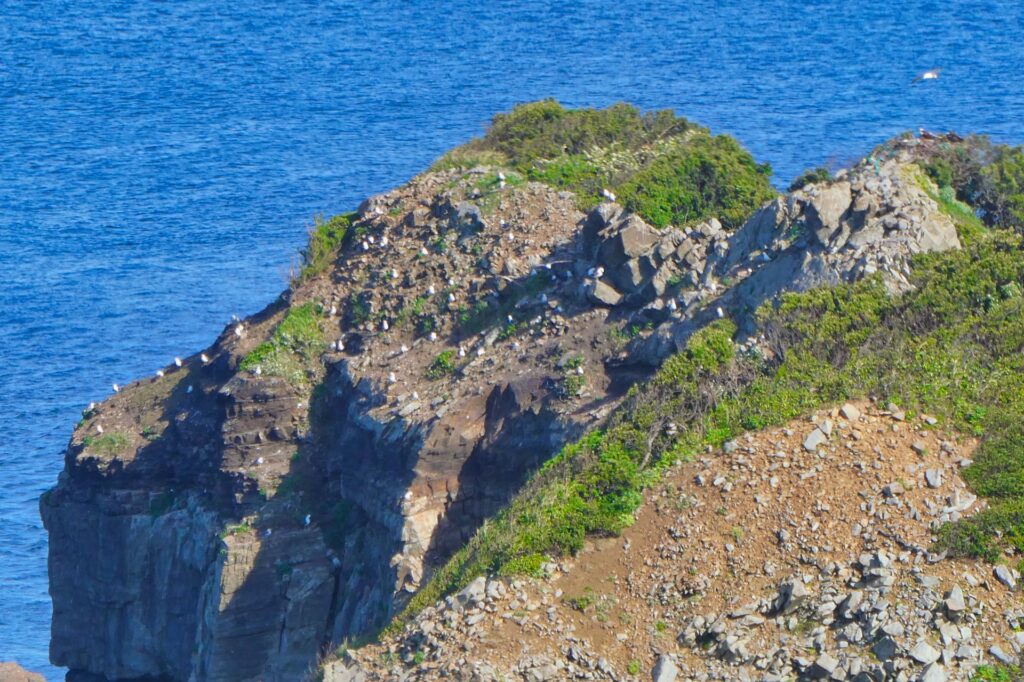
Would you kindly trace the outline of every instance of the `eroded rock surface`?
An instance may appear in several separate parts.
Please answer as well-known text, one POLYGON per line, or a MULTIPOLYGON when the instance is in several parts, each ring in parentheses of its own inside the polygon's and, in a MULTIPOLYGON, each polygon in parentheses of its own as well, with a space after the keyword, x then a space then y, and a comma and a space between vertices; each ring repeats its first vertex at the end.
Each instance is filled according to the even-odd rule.
MULTIPOLYGON (((59 484, 40 503, 50 538, 50 571, 54 610, 51 656, 56 664, 111 679, 300 680, 320 653, 382 625, 473 532, 512 497, 529 475, 565 443, 603 421, 632 383, 642 379, 694 330, 719 315, 742 315, 779 292, 832 284, 879 272, 894 291, 905 286, 906 261, 916 252, 958 247, 955 230, 897 159, 880 166, 864 163, 832 184, 812 186, 770 203, 733 234, 713 220, 685 229, 656 230, 611 202, 582 215, 572 196, 535 183, 507 182, 490 169, 433 173, 363 203, 336 258, 324 270, 299 278, 279 300, 252 318, 231 323, 210 348, 132 384, 88 411, 71 439, 59 484), (292 316, 301 310, 316 331, 306 339, 292 316)), ((537 677, 547 663, 523 663, 537 677)))

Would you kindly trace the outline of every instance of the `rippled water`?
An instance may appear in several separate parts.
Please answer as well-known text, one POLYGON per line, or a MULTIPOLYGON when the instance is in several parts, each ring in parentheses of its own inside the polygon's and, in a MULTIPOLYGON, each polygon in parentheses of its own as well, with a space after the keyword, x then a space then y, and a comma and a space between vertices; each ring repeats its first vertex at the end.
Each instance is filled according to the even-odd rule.
POLYGON ((693 0, 672 11, 643 2, 464 2, 287 3, 287 10, 241 0, 23 2, 0 0, 0 524, 0 660, 15 659, 58 680, 62 673, 46 663, 50 606, 46 586, 46 538, 37 514, 37 497, 57 479, 63 447, 83 405, 106 395, 112 382, 124 382, 207 344, 233 313, 253 313, 278 294, 313 214, 351 210, 363 196, 400 184, 447 148, 482 131, 491 114, 523 101, 552 96, 569 105, 604 105, 623 99, 647 108, 669 107, 708 126, 737 135, 759 159, 772 162, 781 185, 807 166, 849 160, 895 132, 920 127, 988 132, 1000 140, 1021 142, 1024 4, 1014 0, 979 2, 735 2, 693 0), (911 87, 911 76, 935 66, 944 67, 940 80, 911 87))

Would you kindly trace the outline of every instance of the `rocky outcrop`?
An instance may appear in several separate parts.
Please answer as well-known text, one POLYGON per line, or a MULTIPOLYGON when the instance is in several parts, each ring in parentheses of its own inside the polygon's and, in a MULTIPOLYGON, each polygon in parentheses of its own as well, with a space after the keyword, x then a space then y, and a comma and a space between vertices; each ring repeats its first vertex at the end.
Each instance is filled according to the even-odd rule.
POLYGON ((629 388, 706 321, 725 314, 741 315, 776 294, 880 273, 895 291, 905 285, 906 260, 915 253, 958 246, 954 229, 897 161, 879 167, 861 165, 834 183, 808 187, 768 205, 732 234, 713 219, 691 228, 656 230, 610 201, 583 215, 568 194, 482 169, 428 174, 395 191, 368 199, 352 217, 338 257, 318 274, 303 274, 279 301, 252 318, 231 323, 211 347, 130 385, 86 412, 68 447, 61 480, 40 502, 50 535, 50 572, 54 611, 51 658, 79 673, 117 679, 300 680, 321 653, 381 626, 483 522, 506 504, 534 470, 568 441, 602 421, 629 388))
POLYGON ((926 415, 912 419, 890 407, 859 402, 726 443, 719 452, 673 468, 651 492, 635 524, 620 538, 592 541, 577 558, 544 565, 541 579, 478 577, 459 592, 424 609, 400 631, 324 666, 324 682, 372 681, 617 680, 972 680, 979 665, 1018 664, 1024 648, 1019 626, 1024 617, 1017 591, 984 562, 949 559, 928 549, 935 529, 957 515, 974 513, 980 506, 958 474, 975 445, 970 439, 937 430, 926 415), (826 435, 812 451, 803 444, 812 432, 826 435), (891 480, 899 474, 906 489, 893 498, 891 480), (928 483, 930 470, 945 474, 938 488, 928 483))

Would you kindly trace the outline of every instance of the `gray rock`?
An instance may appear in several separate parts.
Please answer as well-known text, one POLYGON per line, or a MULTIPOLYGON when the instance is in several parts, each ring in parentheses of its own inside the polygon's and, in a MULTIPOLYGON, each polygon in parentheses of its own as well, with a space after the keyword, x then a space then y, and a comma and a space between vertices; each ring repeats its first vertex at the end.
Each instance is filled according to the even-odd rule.
POLYGON ((918 679, 921 682, 946 682, 949 678, 948 674, 943 666, 938 663, 932 663, 925 668, 918 679))
POLYGON ((951 620, 959 619, 962 615, 966 608, 963 591, 959 586, 953 586, 944 602, 947 614, 951 620))
POLYGON ((825 679, 832 676, 839 666, 839 661, 827 653, 822 653, 815 661, 808 670, 807 674, 814 679, 825 679))
POLYGON ((840 409, 840 413, 843 417, 845 419, 850 422, 856 422, 861 416, 861 412, 857 407, 849 403, 845 403, 840 409))
POLYGON ((926 469, 925 476, 925 481, 929 488, 938 488, 942 486, 943 478, 941 469, 934 468, 926 469))
POLYGON ((917 643, 909 652, 909 656, 923 665, 927 665, 933 663, 938 660, 940 656, 940 652, 923 640, 917 643))
POLYGON ((817 194, 809 199, 805 211, 808 226, 822 245, 829 246, 839 231, 841 218, 850 206, 852 201, 849 182, 838 182, 818 190, 817 194))
POLYGON ((819 446, 827 442, 828 437, 821 429, 816 427, 805 439, 803 443, 803 448, 809 452, 815 452, 819 446))
POLYGON ((678 674, 678 670, 672 659, 666 655, 662 655, 658 659, 651 672, 652 682, 674 682, 678 674))
POLYGON ((989 650, 989 654, 998 661, 1006 665, 1017 665, 1017 659, 1003 650, 999 645, 992 645, 989 650))
POLYGON ((1004 564, 1000 564, 994 568, 993 573, 997 580, 1008 588, 1012 590, 1016 589, 1017 583, 1017 579, 1014 571, 1004 564))
POLYGON ((602 280, 595 280, 588 290, 588 294, 593 301, 600 304, 613 307, 619 304, 623 298, 622 294, 609 284, 602 280))
POLYGON ((456 598, 459 603, 466 606, 482 602, 485 598, 486 594, 487 581, 484 576, 479 576, 470 582, 467 586, 457 593, 456 598))
POLYGON ((891 659, 895 656, 898 649, 897 643, 891 638, 887 636, 882 638, 872 646, 872 653, 881 661, 887 661, 891 659))

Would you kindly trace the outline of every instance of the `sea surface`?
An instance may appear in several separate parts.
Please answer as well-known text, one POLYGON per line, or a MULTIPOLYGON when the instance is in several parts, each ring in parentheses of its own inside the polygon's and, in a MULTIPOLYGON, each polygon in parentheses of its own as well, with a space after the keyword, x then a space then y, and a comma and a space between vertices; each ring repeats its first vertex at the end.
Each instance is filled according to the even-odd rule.
POLYGON ((1018 0, 956 1, 693 0, 675 3, 574 0, 570 2, 316 2, 60 0, 0 0, 0 661, 13 659, 57 681, 64 673, 48 664, 47 539, 38 516, 38 496, 56 482, 65 445, 83 406, 110 393, 112 383, 128 381, 207 345, 231 317, 258 311, 281 291, 314 215, 352 210, 362 198, 402 183, 450 147, 482 132, 492 114, 520 102, 552 96, 571 106, 603 106, 623 99, 645 108, 670 108, 717 131, 735 134, 760 160, 772 163, 780 187, 809 165, 848 163, 896 132, 919 128, 984 132, 1001 141, 1024 143, 1024 4, 1018 0), (943 69, 937 81, 911 85, 912 76, 937 66, 943 69))

